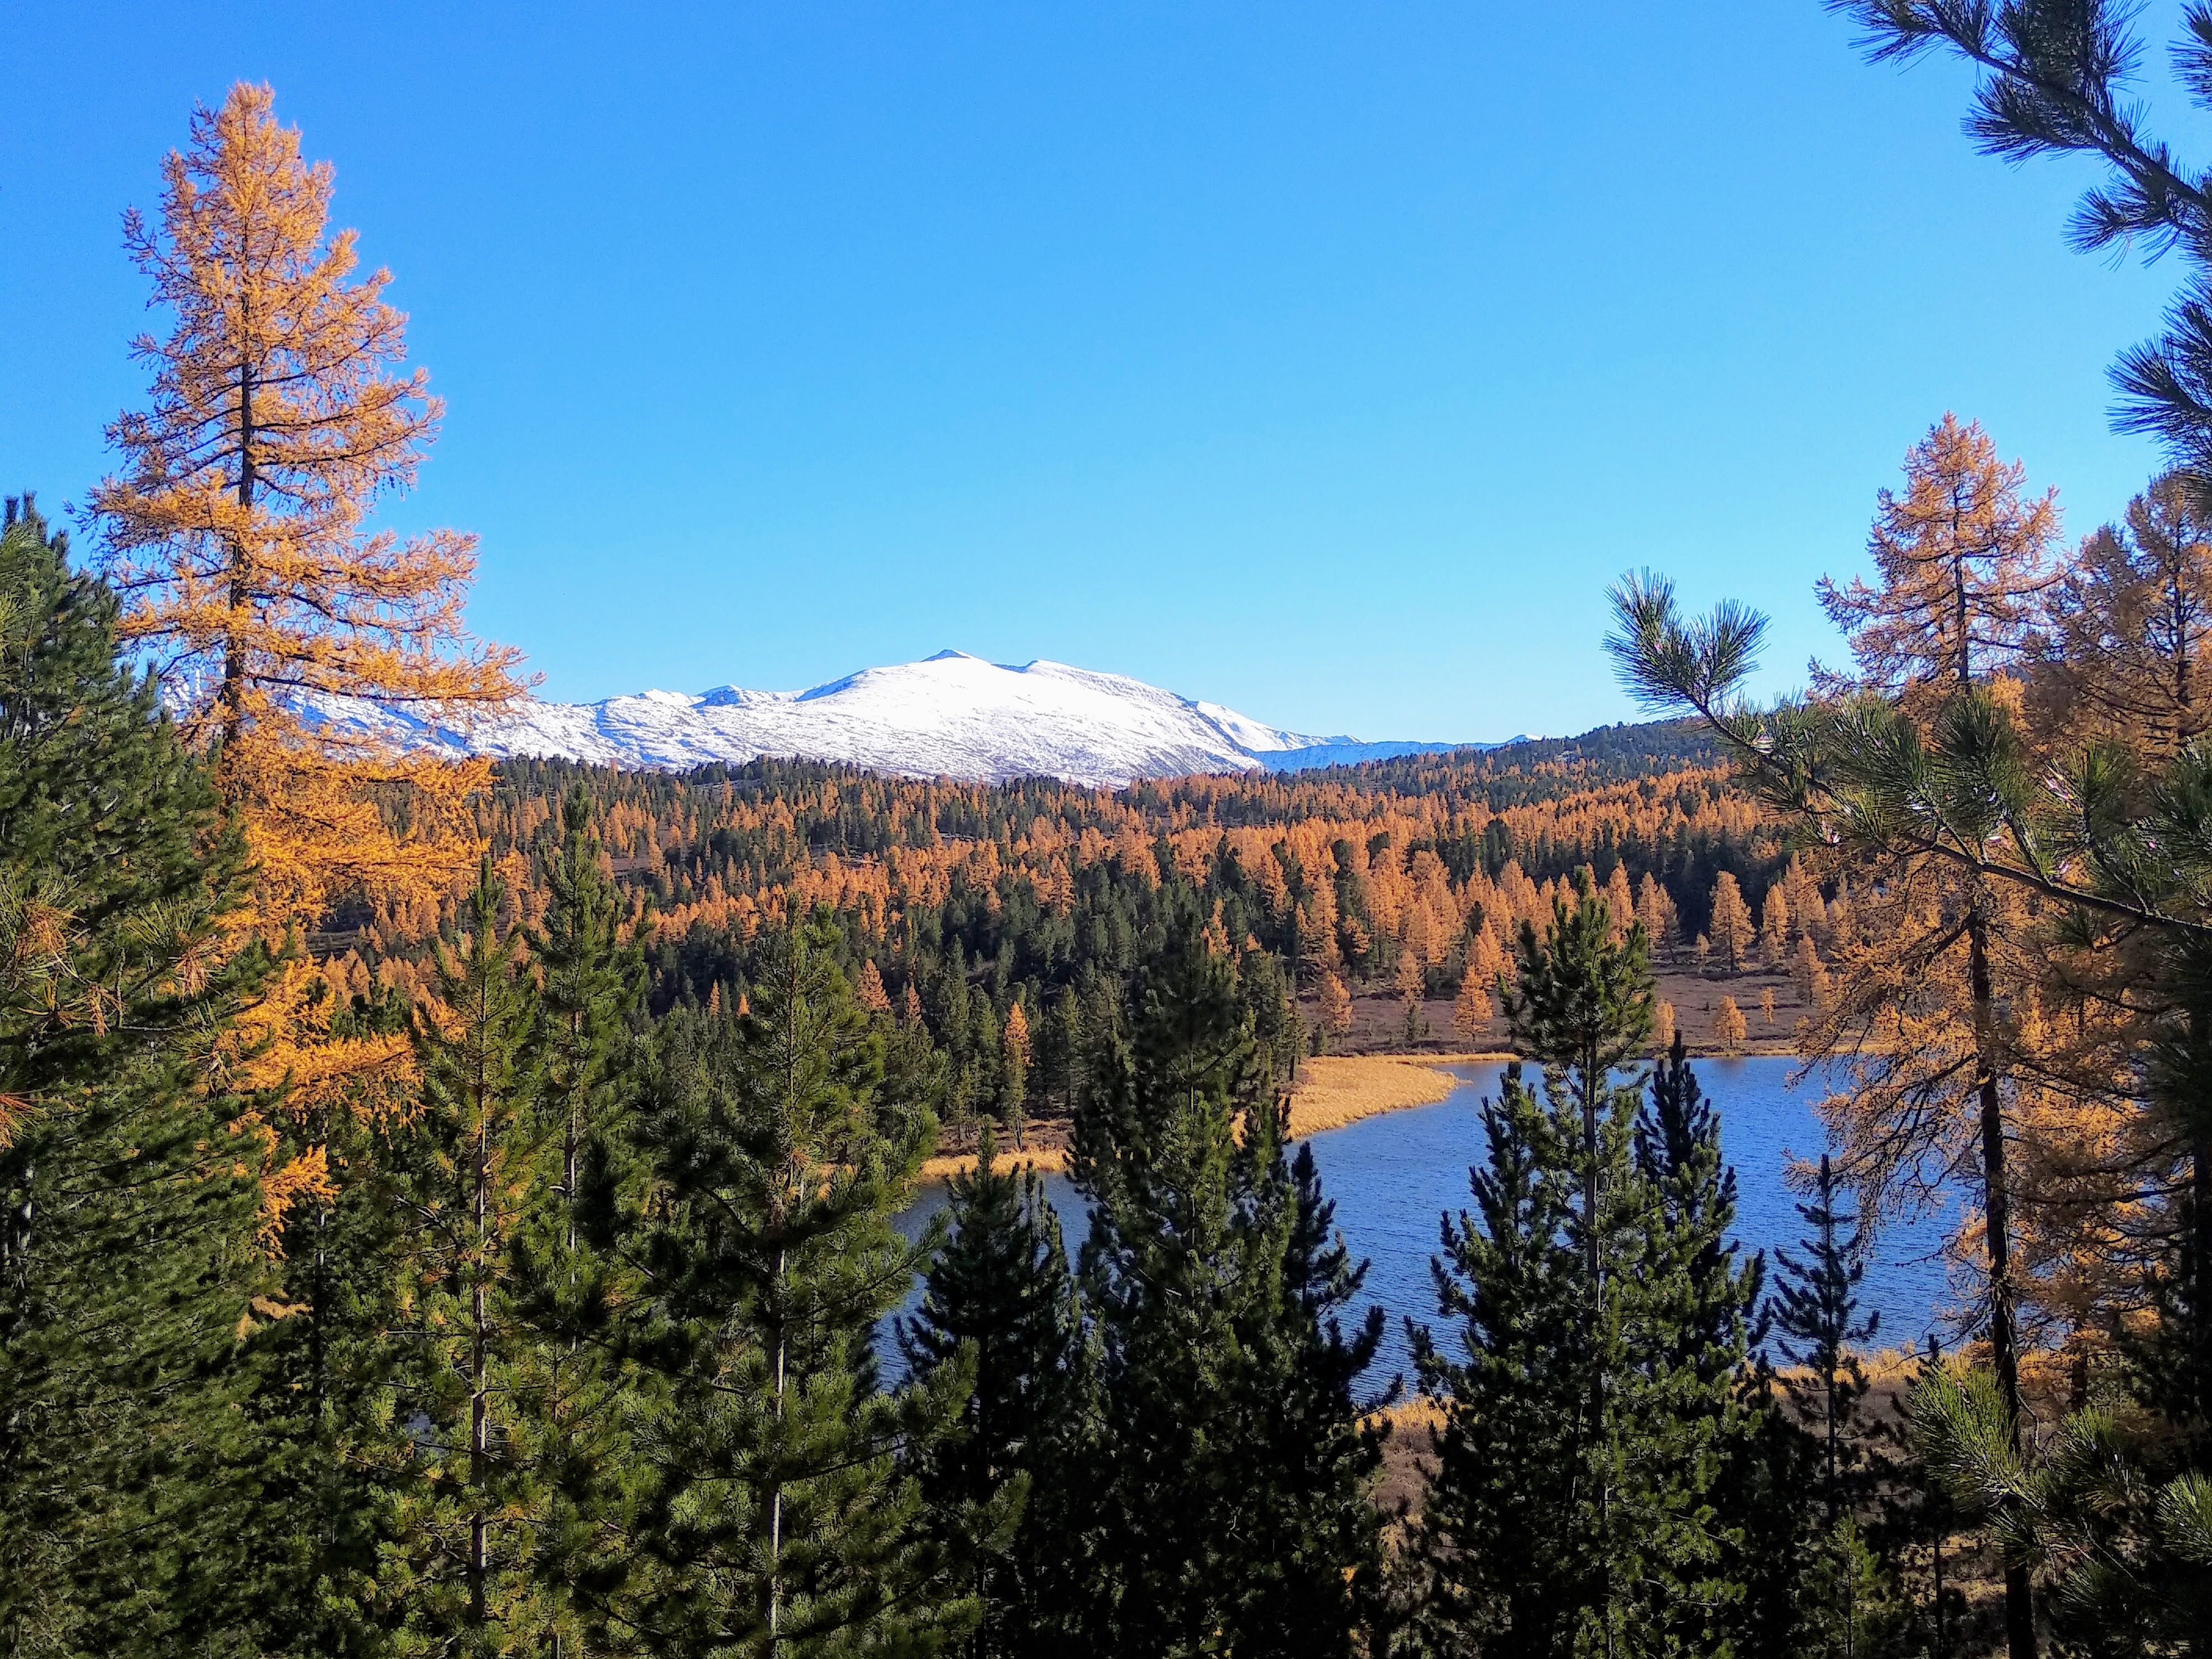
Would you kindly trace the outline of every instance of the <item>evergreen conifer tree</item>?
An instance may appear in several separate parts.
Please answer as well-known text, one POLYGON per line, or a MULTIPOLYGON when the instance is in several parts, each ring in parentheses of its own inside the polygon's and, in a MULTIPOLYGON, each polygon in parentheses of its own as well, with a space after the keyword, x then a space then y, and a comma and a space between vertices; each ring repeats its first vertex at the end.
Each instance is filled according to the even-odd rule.
POLYGON ((975 1382, 957 1428, 917 1460, 924 1497, 954 1545, 981 1607, 972 1651, 981 1656, 1044 1652, 1059 1620, 1054 1593, 1067 1563, 1056 1558, 1072 1534, 1063 1488, 1089 1401, 1085 1331, 1056 1214, 1035 1170, 996 1169, 996 1140, 988 1122, 981 1128, 976 1165, 950 1183, 950 1237, 927 1271, 920 1309, 900 1324, 899 1342, 912 1373, 925 1380, 972 1363, 975 1382), (1025 1506, 1028 1521, 1017 1534, 1012 1524, 1025 1506))
POLYGON ((1747 1458, 1759 1455, 1761 1425, 1739 1397, 1764 1275, 1763 1257, 1739 1264, 1732 1237, 1736 1214, 1736 1171, 1723 1161, 1718 1115, 1705 1098, 1678 1032, 1655 1071, 1634 1136, 1637 1166, 1651 1202, 1639 1298, 1646 1327, 1638 1341, 1653 1407, 1644 1425, 1644 1438, 1680 1476, 1670 1492, 1674 1516, 1705 1534, 1714 1548, 1692 1552, 1688 1596, 1654 1610, 1666 1629, 1670 1611, 1685 1615, 1672 1628, 1689 1647, 1702 1650, 1714 1626, 1747 1636, 1742 1611, 1759 1545, 1747 1537, 1747 1516, 1732 1510, 1737 1470, 1747 1458))
POLYGON ((507 895, 487 859, 463 913, 460 937, 437 956, 437 1003, 418 1016, 416 1042, 422 1081, 420 1114, 391 1160, 390 1185, 404 1227, 395 1259, 398 1419, 409 1426, 379 1578, 407 1647, 460 1654, 496 1654, 543 1640, 549 1613, 535 1574, 536 1527, 547 1498, 529 1455, 528 1416, 538 1401, 535 1335, 513 1270, 518 1244, 535 1211, 551 1197, 557 1142, 540 1104, 539 1012, 520 934, 504 915, 507 895))
POLYGON ((576 789, 562 805, 561 841, 544 862, 545 915, 528 942, 538 975, 539 1132, 548 1144, 547 1188, 530 1207, 514 1243, 513 1280, 532 1333, 514 1425, 519 1456, 532 1468, 542 1504, 535 1519, 534 1570, 552 1659, 607 1647, 606 1621, 620 1600, 629 1563, 621 1536, 635 1507, 637 1460, 628 1427, 653 1387, 623 1346, 618 1311, 639 1293, 620 1243, 641 1218, 644 1177, 622 1128, 635 1074, 637 1042, 627 1025, 642 1000, 642 962, 637 945, 623 939, 621 898, 604 871, 588 795, 576 789))
POLYGON ((1480 1108, 1486 1155, 1469 1173, 1475 1211, 1443 1218, 1443 1255, 1431 1265, 1442 1315, 1460 1323, 1464 1358, 1439 1350, 1428 1327, 1407 1321, 1425 1390, 1445 1403, 1436 1466, 1419 1517, 1413 1622, 1431 1650, 1542 1656, 1571 1650, 1579 1610, 1601 1597, 1586 1552, 1572 1544, 1579 1524, 1591 1332, 1584 1319, 1583 1263, 1571 1238, 1575 1194, 1568 1128, 1538 1100, 1516 1060, 1480 1108))
POLYGON ((1723 1462, 1715 1492, 1715 1507, 1737 1533, 1726 1559, 1741 1591, 1729 1620, 1736 1652, 1747 1656, 1798 1651, 1812 1600, 1808 1570, 1820 1553, 1822 1513, 1818 1501, 1819 1446, 1797 1422, 1796 1411, 1763 1349, 1742 1376, 1738 1395, 1741 1430, 1723 1462))
POLYGON ((1738 1266, 1732 1235, 1737 1208, 1736 1171, 1723 1161, 1718 1115, 1705 1099, 1678 1031, 1665 1058, 1655 1067, 1634 1137, 1638 1168, 1656 1200, 1664 1255, 1654 1262, 1687 1299, 1673 1316, 1680 1337, 1674 1352, 1701 1384, 1733 1378, 1748 1347, 1748 1322, 1765 1278, 1763 1255, 1738 1266))
POLYGON ((1854 1475, 1864 1456, 1852 1436, 1857 1409, 1870 1387, 1854 1348, 1875 1337, 1881 1322, 1878 1310, 1861 1316, 1858 1287, 1863 1277, 1863 1235, 1856 1213, 1843 1206, 1829 1156, 1822 1154, 1812 1202, 1795 1206, 1811 1231, 1802 1243, 1804 1260, 1778 1249, 1778 1278, 1771 1306, 1771 1322, 1780 1334, 1779 1349, 1794 1369, 1787 1384, 1805 1418, 1817 1425, 1821 1454, 1821 1496, 1830 1522, 1838 1520, 1858 1495, 1854 1475))
POLYGON ((1310 1141, 1287 1152, 1285 1104, 1274 1096, 1245 1118, 1243 1140, 1250 1235, 1262 1289, 1257 1328, 1243 1339, 1249 1360, 1245 1427, 1260 1431, 1255 1444, 1238 1449, 1258 1510, 1243 1528, 1252 1579, 1232 1620, 1240 1650, 1288 1656, 1344 1656, 1354 1650, 1358 1632, 1372 1615, 1381 1571, 1380 1535, 1368 1485, 1380 1463, 1386 1428, 1366 1421, 1374 1406, 1395 1396, 1397 1382, 1374 1400, 1357 1391, 1381 1344, 1386 1316, 1375 1306, 1347 1333, 1345 1320, 1365 1279, 1369 1264, 1354 1261, 1334 1224, 1334 1204, 1326 1197, 1310 1141))
POLYGON ((1374 1559, 1374 1522, 1361 1490, 1376 1448, 1359 1436, 1350 1388, 1380 1336, 1374 1321, 1348 1341, 1334 1328, 1359 1280, 1331 1240, 1329 1216, 1309 1160, 1293 1175, 1282 1152, 1279 1110, 1228 961, 1206 950, 1193 925, 1146 966, 1129 1037, 1100 1057, 1077 1125, 1075 1176, 1095 1207, 1081 1267, 1086 1300, 1098 1327, 1098 1431, 1091 1449, 1086 1570, 1073 1583, 1071 1648, 1082 1652, 1348 1654, 1360 1616, 1356 1593, 1374 1559))
POLYGON ((212 787, 160 715, 155 687, 115 661, 115 603, 102 585, 70 572, 65 545, 26 499, 9 501, 0 531, 0 1649, 11 1653, 135 1654, 222 1648, 252 1620, 252 1589, 233 1541, 253 1528, 255 1444, 240 1406, 241 1343, 266 1322, 270 1287, 252 1240, 256 1196, 230 1146, 231 1106, 205 1087, 225 1018, 258 983, 265 962, 226 951, 222 927, 240 895, 241 851, 220 823, 212 787))
POLYGON ((1687 1650, 1725 1654, 1740 1584, 1731 1577, 1715 1500, 1735 1424, 1729 1378, 1743 1350, 1747 1285, 1723 1243, 1731 1201, 1713 1125, 1685 1067, 1669 1066, 1639 1135, 1637 1084, 1617 1080, 1650 1030, 1651 979, 1640 927, 1615 939, 1607 909, 1583 879, 1572 906, 1561 898, 1544 938, 1524 922, 1507 1012, 1517 1047, 1546 1066, 1540 1105, 1516 1066, 1483 1112, 1489 1162, 1469 1173, 1480 1216, 1446 1217, 1437 1277, 1441 1312, 1462 1324, 1465 1360, 1439 1352, 1426 1329, 1413 1331, 1426 1388, 1447 1403, 1437 1471, 1419 1535, 1431 1640, 1498 1654, 1687 1650))
POLYGON ((659 1655, 927 1654, 974 1625, 975 1601, 953 1579, 950 1552, 928 1532, 919 1483, 898 1468, 901 1449, 922 1460, 954 1426, 973 1378, 965 1363, 894 1393, 879 1389, 872 1346, 877 1322, 899 1303, 920 1253, 892 1230, 938 1127, 926 1107, 885 1093, 880 1038, 835 966, 835 931, 819 918, 776 945, 750 987, 750 1012, 735 1021, 678 1015, 665 1024, 656 1085, 640 1122, 660 1196, 641 1256, 647 1287, 637 1340, 665 1375, 667 1395, 642 1434, 655 1485, 633 1535, 653 1559, 632 1607, 639 1643, 659 1655))

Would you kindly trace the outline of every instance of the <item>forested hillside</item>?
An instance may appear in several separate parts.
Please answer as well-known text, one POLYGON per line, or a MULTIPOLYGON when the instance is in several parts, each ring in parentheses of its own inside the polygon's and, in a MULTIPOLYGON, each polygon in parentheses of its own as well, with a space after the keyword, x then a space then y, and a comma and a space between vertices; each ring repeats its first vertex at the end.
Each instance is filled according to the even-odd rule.
MULTIPOLYGON (((1522 921, 1542 923, 1579 871, 1686 974, 1792 967, 1798 939, 1826 938, 1827 900, 1698 741, 1677 725, 1653 725, 1449 757, 1425 757, 1285 777, 1200 777, 1101 792, 1038 779, 1000 787, 884 779, 817 764, 766 761, 683 775, 626 774, 533 760, 502 763, 480 821, 526 922, 542 902, 530 872, 557 836, 558 805, 576 789, 589 797, 629 917, 647 950, 654 1009, 732 1002, 745 993, 757 945, 820 905, 832 911, 872 991, 919 1015, 959 1062, 974 1103, 1006 1109, 1002 1031, 1018 1005, 1041 1057, 1036 1109, 1066 1112, 1065 1050, 1081 998, 1121 982, 1182 917, 1195 916, 1232 955, 1259 957, 1299 1004, 1309 1048, 1348 1038, 1354 1000, 1413 1007, 1418 1035, 1467 1044, 1502 1035, 1492 1012, 1426 1013, 1470 988, 1486 1007, 1522 921)), ((318 941, 335 988, 367 1004, 377 986, 420 989, 423 951, 451 917, 449 906, 376 904, 318 941)))
MULTIPOLYGON (((2175 456, 2114 522, 2067 544, 2056 506, 1978 423, 1943 415, 1875 500, 1869 575, 1818 586, 1850 659, 1778 703, 1748 698, 1766 622, 1731 601, 1694 617, 1648 571, 1613 586, 1613 667, 1660 725, 1292 776, 1193 776, 1107 792, 1041 781, 972 787, 774 762, 676 775, 447 758, 311 718, 302 695, 456 718, 513 703, 516 655, 465 630, 472 539, 374 528, 374 504, 411 483, 441 414, 389 307, 267 88, 238 84, 165 162, 161 208, 125 225, 169 331, 136 343, 149 392, 108 430, 118 466, 87 498, 88 556, 24 495, 0 513, 0 1656, 637 1659, 1427 1659, 1801 1654, 1881 1659, 2188 1655, 2212 1632, 2212 325, 2192 299, 2122 377, 2175 456), (1385 1328, 1295 1112, 1297 1068, 1350 1045, 1508 1048, 1493 1087, 1420 1155, 1467 1173, 1463 1204, 1416 1218, 1433 1298, 1404 1322, 1408 1376, 1376 1374, 1385 1328), (1799 1166, 1801 1246, 1748 1256, 1705 1053, 1761 1043, 1806 1061, 1827 1133, 1799 1166), (1941 1340, 1891 1353, 1860 1288, 1875 1231, 1940 1214, 1957 1295, 1941 1340), (1047 1133, 1083 1213, 1075 1241, 1037 1168, 1047 1133)), ((2119 88, 2136 47, 2106 6, 1850 5, 1888 57, 1948 46, 1989 75, 1975 131, 2008 153, 2089 148, 2120 168, 2085 221, 2102 237, 2155 228, 2212 274, 2212 201, 2136 134, 2119 88)), ((2212 103, 2212 22, 2195 17, 2179 60, 2212 103)))

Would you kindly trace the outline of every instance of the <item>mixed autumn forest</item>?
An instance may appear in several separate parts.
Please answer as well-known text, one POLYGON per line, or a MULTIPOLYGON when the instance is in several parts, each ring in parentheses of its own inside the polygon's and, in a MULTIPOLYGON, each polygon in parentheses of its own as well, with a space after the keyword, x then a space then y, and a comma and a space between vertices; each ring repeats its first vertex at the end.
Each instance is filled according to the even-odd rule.
MULTIPOLYGON (((2212 327, 2196 289, 2115 375, 2165 461, 2119 521, 2085 532, 1971 418, 1935 419, 1873 498, 1865 574, 1820 585, 1840 653, 1778 705, 1743 696, 1765 624, 1732 603, 1692 617, 1661 574, 1624 576, 1604 651, 1648 723, 1326 771, 1141 781, 1120 790, 884 777, 795 759, 658 774, 411 750, 322 715, 340 697, 468 725, 524 695, 518 653, 467 632, 471 538, 380 529, 375 505, 413 482, 442 412, 391 307, 269 88, 244 84, 193 115, 155 210, 124 220, 161 324, 133 345, 149 389, 107 431, 114 466, 64 527, 15 497, 0 541, 0 1641, 8 1655, 2009 1655, 2197 1653, 2212 1638, 2212 327), (1410 1322, 1411 1376, 1378 1375, 1382 1334, 1297 1110, 1316 1062, 1382 1054, 1512 1055, 1467 1146, 1468 1207, 1436 1220, 1433 1314, 1410 1322), (1772 1259, 1745 1253, 1704 1059, 1750 1050, 1798 1056, 1822 1100, 1829 1153, 1801 1170, 1804 1243, 1772 1259), (1869 1237, 1940 1185, 1963 1200, 1952 1251, 1972 1291, 1945 1346, 1880 1352, 1859 1292, 1869 1237), (948 1180, 945 1211, 915 1239, 900 1228, 926 1178, 948 1180), (1056 1215, 1036 1168, 1065 1168, 1086 1214, 1056 1215)), ((2212 205, 2122 99, 2129 19, 2102 5, 1851 5, 1878 57, 1948 52, 1982 76, 1978 137, 2000 153, 2086 152, 2112 170, 2076 234, 2164 236, 2203 280, 2212 205)), ((2191 13, 2181 53, 2212 88, 2212 21, 2191 13)))

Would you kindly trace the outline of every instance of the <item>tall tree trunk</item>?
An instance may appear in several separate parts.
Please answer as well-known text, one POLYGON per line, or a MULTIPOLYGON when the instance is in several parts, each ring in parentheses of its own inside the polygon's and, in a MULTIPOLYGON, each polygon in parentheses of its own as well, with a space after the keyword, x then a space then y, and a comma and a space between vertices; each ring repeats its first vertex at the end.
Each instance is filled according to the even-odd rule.
MULTIPOLYGON (((2002 1093, 1996 1045, 1994 994, 1989 960, 1986 896, 1978 887, 1971 896, 1967 929, 1970 986, 1977 1052, 1977 1085, 1982 1147, 1985 1231, 1990 1282, 1990 1337, 1993 1361, 2007 1408, 2011 1437, 2017 1446, 2023 1410, 2020 1386, 2014 1315, 2015 1303, 2009 1261, 2010 1206, 2002 1093)), ((2034 1659, 2037 1647, 2030 1581, 2025 1565, 2010 1565, 2005 1571, 2005 1622, 2008 1659, 2034 1659)))
MULTIPOLYGON (((1583 1152, 1584 1257, 1592 1304, 1590 1335, 1593 1345, 1601 1340, 1604 1298, 1604 1264, 1599 1232, 1601 1194, 1598 1147, 1598 1098, 1603 1082, 1595 1042, 1586 1045, 1582 1066, 1581 1102, 1583 1152)), ((1594 1495, 1599 1522, 1600 1593, 1605 1652, 1611 1653, 1613 1618, 1609 1529, 1607 1526, 1610 1494, 1607 1481, 1601 1477, 1595 1481, 1594 1495)), ((1605 1372, 1602 1364, 1593 1364, 1589 1381, 1590 1441, 1594 1468, 1603 1468, 1605 1455, 1605 1372)))
MULTIPOLYGON (((2190 1231, 2184 1245, 2189 1250, 2191 1277, 2190 1342, 2193 1405, 2201 1421, 2212 1421, 2212 1121, 2200 1121, 2192 1137, 2190 1231)), ((2207 1104, 2199 1102, 2198 1111, 2203 1115, 2207 1104)))
MULTIPOLYGON (((218 783, 226 801, 234 803, 234 744, 243 727, 245 683, 244 645, 239 617, 250 600, 249 550, 242 538, 233 538, 229 551, 228 611, 225 625, 220 733, 222 752, 218 783)), ((257 478, 252 450, 257 436, 253 406, 254 377, 251 362, 240 362, 239 391, 239 461, 235 495, 242 514, 251 514, 257 478)))
MULTIPOLYGON (((569 1080, 562 1156, 562 1189, 566 1210, 564 1239, 570 1258, 570 1284, 574 1282, 574 1257, 577 1243, 578 1164, 580 1133, 579 1099, 585 1066, 580 1058, 574 1062, 575 1068, 569 1080)), ((571 1055, 580 1056, 584 1051, 583 1018, 580 1013, 571 1013, 569 1042, 571 1055)))
POLYGON ((471 1617, 478 1629, 485 1623, 488 1530, 484 1489, 489 1464, 488 1376, 485 1279, 489 1267, 485 1247, 488 1226, 489 1091, 480 1087, 477 1103, 473 1203, 476 1247, 471 1289, 471 1423, 470 1449, 471 1506, 468 1571, 471 1617))
MULTIPOLYGON (((780 1570, 783 1496, 780 1467, 771 1479, 769 1581, 768 1584, 769 1646, 772 1656, 780 1644, 781 1588, 780 1570)), ((774 1416, 779 1431, 783 1419, 787 1381, 787 1338, 781 1301, 781 1291, 786 1267, 786 1254, 779 1250, 775 1268, 776 1303, 774 1369, 774 1416)), ((779 1440, 775 1455, 780 1462, 782 1449, 779 1440)))

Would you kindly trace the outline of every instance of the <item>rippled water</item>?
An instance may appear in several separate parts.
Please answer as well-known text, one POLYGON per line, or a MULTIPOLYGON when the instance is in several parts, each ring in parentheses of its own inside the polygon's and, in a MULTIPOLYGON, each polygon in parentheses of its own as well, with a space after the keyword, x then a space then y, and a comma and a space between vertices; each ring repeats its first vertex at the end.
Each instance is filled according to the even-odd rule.
MULTIPOLYGON (((1477 1103, 1495 1091, 1503 1066, 1491 1063, 1449 1068, 1462 1080, 1445 1101, 1378 1115, 1313 1137, 1312 1145, 1338 1224, 1353 1253, 1371 1263, 1359 1306, 1379 1303, 1389 1317, 1384 1346, 1368 1382, 1375 1388, 1410 1366, 1401 1316, 1437 1322, 1429 1261, 1439 1246, 1439 1215, 1468 1206, 1468 1169, 1484 1150, 1477 1103)), ((1789 1087, 1791 1060, 1760 1057, 1694 1062, 1699 1082, 1721 1114, 1723 1151, 1738 1172, 1738 1240, 1747 1249, 1796 1249, 1805 1228, 1784 1178, 1790 1158, 1817 1158, 1825 1145, 1825 1132, 1813 1109, 1818 1086, 1789 1087)), ((1881 1314, 1876 1348, 1919 1343, 1952 1305, 1940 1245, 1957 1218, 1939 1215, 1907 1224, 1889 1223, 1875 1239, 1862 1289, 1864 1304, 1881 1314)), ((1083 1200, 1066 1176, 1047 1178, 1073 1255, 1086 1226, 1083 1200)), ((944 1187, 932 1186, 902 1218, 902 1229, 912 1238, 946 1202, 944 1187)))

